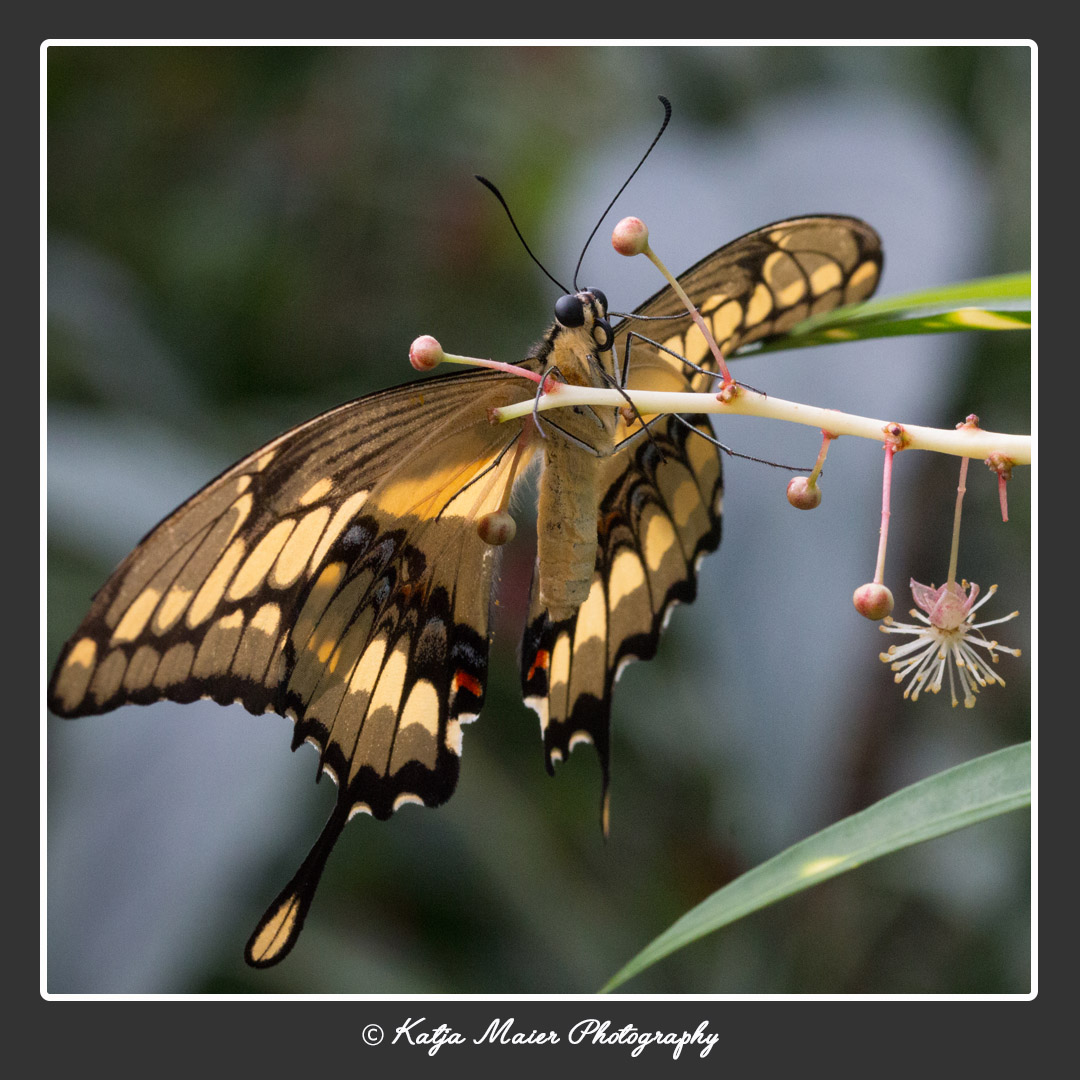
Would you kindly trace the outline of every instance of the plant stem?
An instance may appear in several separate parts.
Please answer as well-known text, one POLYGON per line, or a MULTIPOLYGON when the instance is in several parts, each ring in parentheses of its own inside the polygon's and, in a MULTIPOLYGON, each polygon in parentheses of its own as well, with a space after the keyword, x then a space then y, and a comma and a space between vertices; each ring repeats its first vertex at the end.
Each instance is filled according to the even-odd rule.
POLYGON ((714 357, 725 387, 734 382, 723 356, 711 331, 678 281, 646 242, 644 253, 663 275, 686 308, 691 318, 702 333, 714 357))
POLYGON ((962 457, 954 516, 953 532, 950 555, 950 560, 947 578, 947 583, 954 583, 957 569, 961 515, 963 499, 966 492, 966 477, 969 461, 968 457, 962 457))
POLYGON ((892 467, 896 446, 895 442, 890 440, 885 443, 885 455, 883 475, 882 504, 881 521, 879 535, 879 543, 874 578, 874 584, 882 584, 884 580, 884 572, 890 516, 892 467))
MULTIPOLYGON (((539 410, 579 405, 622 407, 630 399, 642 414, 683 413, 711 413, 754 416, 783 420, 823 429, 835 435, 852 435, 884 442, 892 422, 806 405, 756 393, 744 387, 729 402, 721 402, 710 392, 699 393, 631 390, 621 391, 560 384, 557 393, 543 395, 538 404, 539 410)), ((921 449, 980 459, 999 452, 1013 464, 1026 465, 1031 464, 1031 437, 964 427, 946 430, 903 423, 905 449, 921 449)), ((526 401, 492 411, 496 420, 503 422, 531 414, 535 404, 531 397, 526 401)))

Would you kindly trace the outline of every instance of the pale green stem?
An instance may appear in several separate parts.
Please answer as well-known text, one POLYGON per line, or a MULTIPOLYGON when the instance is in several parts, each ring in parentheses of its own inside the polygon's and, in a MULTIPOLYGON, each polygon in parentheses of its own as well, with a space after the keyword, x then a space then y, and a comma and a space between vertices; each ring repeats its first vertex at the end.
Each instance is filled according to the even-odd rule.
POLYGON ((956 572, 958 561, 958 553, 962 504, 966 489, 966 477, 969 459, 963 456, 961 463, 958 488, 954 514, 954 521, 947 584, 955 583, 956 572))
POLYGON ((713 355, 725 387, 734 381, 711 331, 680 284, 646 242, 643 252, 657 268, 666 279, 686 308, 692 319, 701 331, 713 355))
POLYGON ((830 443, 836 436, 830 432, 823 432, 822 444, 814 467, 808 478, 808 486, 814 487, 823 468, 830 443))
MULTIPOLYGON (((788 421, 819 428, 835 435, 851 435, 885 442, 888 428, 897 423, 802 404, 756 393, 742 386, 730 402, 720 402, 712 392, 697 393, 631 390, 623 391, 558 384, 555 390, 542 396, 537 406, 540 410, 579 405, 622 407, 629 398, 642 414, 675 413, 707 413, 754 416, 788 421)), ((998 453, 1015 465, 1030 465, 1032 456, 1031 437, 995 432, 964 426, 957 429, 939 429, 903 423, 904 449, 920 449, 979 459, 998 453)), ((531 399, 492 411, 494 419, 503 422, 531 414, 535 402, 531 399)))

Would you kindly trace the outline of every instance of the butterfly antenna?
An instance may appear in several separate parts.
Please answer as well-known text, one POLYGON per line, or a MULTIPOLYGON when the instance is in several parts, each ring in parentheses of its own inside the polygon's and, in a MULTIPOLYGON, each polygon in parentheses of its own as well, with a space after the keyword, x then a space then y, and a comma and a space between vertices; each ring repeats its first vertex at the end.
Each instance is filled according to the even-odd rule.
POLYGON ((565 294, 569 291, 546 269, 529 247, 515 221, 506 201, 500 192, 492 182, 480 175, 474 174, 476 179, 493 193, 504 209, 515 232, 528 254, 545 275, 565 294))
POLYGON ((672 112, 672 107, 668 99, 659 94, 659 100, 665 109, 665 116, 660 128, 644 155, 610 202, 591 232, 583 248, 575 269, 573 281, 574 291, 578 291, 577 279, 584 256, 588 247, 603 221, 619 197, 648 157, 664 132, 670 120, 672 112))

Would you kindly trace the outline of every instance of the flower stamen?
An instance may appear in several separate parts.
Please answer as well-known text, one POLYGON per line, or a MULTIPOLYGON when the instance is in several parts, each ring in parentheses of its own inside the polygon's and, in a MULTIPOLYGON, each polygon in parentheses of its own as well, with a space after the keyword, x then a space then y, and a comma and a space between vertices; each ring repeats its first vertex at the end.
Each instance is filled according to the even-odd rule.
POLYGON ((1020 614, 1016 611, 997 619, 975 623, 975 611, 998 591, 994 584, 978 602, 979 586, 964 581, 962 586, 952 582, 938 588, 922 585, 912 580, 910 584, 915 601, 923 610, 912 609, 911 614, 918 623, 898 623, 889 616, 880 628, 883 633, 913 635, 913 639, 879 654, 880 659, 891 666, 896 684, 907 682, 903 696, 915 702, 924 689, 936 694, 940 691, 947 670, 952 706, 958 705, 957 682, 966 708, 974 707, 978 690, 994 684, 1004 686, 1006 681, 989 665, 998 663, 1000 652, 1018 657, 1022 652, 985 637, 984 628, 1011 620, 1020 614))

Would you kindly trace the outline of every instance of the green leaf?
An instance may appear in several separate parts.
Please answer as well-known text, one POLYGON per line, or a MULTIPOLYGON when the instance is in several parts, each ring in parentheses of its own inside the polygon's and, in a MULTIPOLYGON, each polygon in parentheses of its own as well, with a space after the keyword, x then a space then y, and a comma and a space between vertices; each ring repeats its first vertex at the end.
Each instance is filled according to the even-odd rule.
POLYGON ((729 883, 688 912, 638 954, 605 985, 601 992, 608 992, 672 952, 752 912, 876 858, 1006 812, 1030 805, 1030 743, 1024 743, 977 758, 914 784, 800 842, 729 883))
POLYGON ((1013 274, 944 286, 887 299, 846 306, 804 320, 783 336, 764 344, 748 346, 735 354, 741 356, 825 344, 890 336, 970 330, 1007 330, 1030 329, 1030 274, 1013 274))

